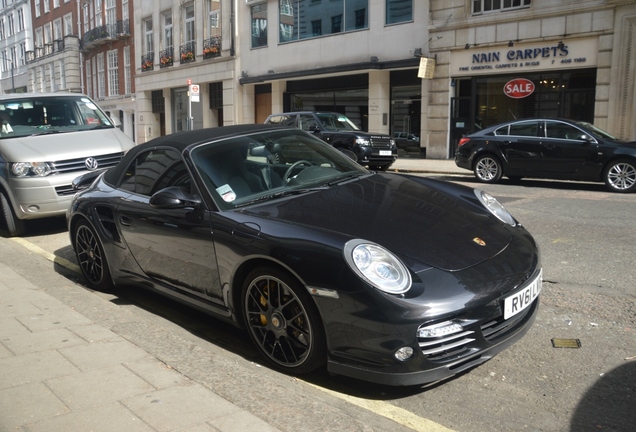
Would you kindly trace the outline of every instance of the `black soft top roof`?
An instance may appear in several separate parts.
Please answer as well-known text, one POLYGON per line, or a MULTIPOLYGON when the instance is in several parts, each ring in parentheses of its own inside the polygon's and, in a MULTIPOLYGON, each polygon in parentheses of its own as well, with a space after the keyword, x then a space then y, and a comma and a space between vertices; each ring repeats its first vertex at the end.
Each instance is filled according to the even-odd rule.
POLYGON ((260 124, 250 124, 246 125, 237 125, 180 132, 156 138, 132 148, 126 155, 119 164, 107 171, 104 176, 104 181, 111 185, 116 185, 130 163, 139 153, 152 148, 163 147, 171 147, 181 153, 188 147, 193 144, 209 142, 219 139, 242 135, 256 132, 285 128, 278 125, 260 124))

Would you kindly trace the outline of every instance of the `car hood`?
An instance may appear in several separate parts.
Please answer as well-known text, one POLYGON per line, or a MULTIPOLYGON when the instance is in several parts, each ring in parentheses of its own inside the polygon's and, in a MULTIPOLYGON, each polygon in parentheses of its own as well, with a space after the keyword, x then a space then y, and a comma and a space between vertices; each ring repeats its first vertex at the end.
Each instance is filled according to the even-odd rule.
POLYGON ((49 134, 45 135, 20 137, 0 140, 0 152, 4 160, 12 162, 28 162, 55 161, 78 158, 111 153, 116 153, 128 150, 132 144, 128 138, 119 130, 114 129, 106 129, 49 134))
POLYGON ((500 253, 511 241, 512 233, 508 226, 497 219, 478 203, 471 188, 460 188, 444 183, 393 174, 377 174, 362 179, 315 192, 269 203, 260 204, 243 210, 259 217, 264 217, 339 233, 345 236, 364 239, 380 244, 403 258, 408 258, 430 266, 449 271, 462 270, 478 264, 500 253))

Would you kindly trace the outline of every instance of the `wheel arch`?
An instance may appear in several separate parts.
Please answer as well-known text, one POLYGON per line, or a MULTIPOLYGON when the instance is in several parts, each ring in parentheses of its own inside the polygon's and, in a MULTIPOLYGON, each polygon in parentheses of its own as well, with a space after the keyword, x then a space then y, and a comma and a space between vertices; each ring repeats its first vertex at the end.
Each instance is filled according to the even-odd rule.
POLYGON ((599 181, 603 182, 605 172, 612 163, 622 160, 626 160, 636 165, 636 156, 628 154, 615 154, 610 158, 604 162, 602 168, 599 172, 599 181))

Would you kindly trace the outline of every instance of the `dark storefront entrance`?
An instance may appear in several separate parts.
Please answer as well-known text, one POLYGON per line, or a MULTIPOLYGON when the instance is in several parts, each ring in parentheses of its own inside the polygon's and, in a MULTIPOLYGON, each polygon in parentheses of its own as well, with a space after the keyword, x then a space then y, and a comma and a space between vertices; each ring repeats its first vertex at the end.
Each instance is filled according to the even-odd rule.
POLYGON ((593 122, 596 84, 596 68, 563 72, 549 72, 523 75, 523 77, 533 82, 535 91, 528 96, 518 99, 511 98, 504 93, 504 85, 520 75, 500 75, 453 79, 452 84, 455 88, 455 96, 451 101, 451 123, 449 157, 454 157, 456 146, 462 135, 496 124, 510 120, 534 117, 558 117, 593 122))

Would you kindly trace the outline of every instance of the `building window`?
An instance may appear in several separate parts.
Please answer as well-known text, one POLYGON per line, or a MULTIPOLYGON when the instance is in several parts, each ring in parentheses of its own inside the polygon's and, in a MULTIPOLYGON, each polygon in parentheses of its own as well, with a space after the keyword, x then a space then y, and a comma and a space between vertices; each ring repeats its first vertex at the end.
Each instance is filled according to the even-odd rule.
POLYGON ((41 13, 40 10, 40 0, 35 0, 34 6, 35 12, 35 17, 39 17, 41 13))
POLYGON ((130 52, 130 47, 126 46, 123 51, 124 55, 124 90, 126 95, 132 94, 131 79, 131 75, 130 52))
POLYGON ((480 14, 485 12, 498 11, 508 10, 521 8, 530 6, 532 0, 472 0, 473 8, 473 14, 480 14))
POLYGON ((97 62, 97 80, 98 84, 97 88, 98 98, 102 100, 105 96, 105 87, 104 54, 100 53, 96 56, 97 62))
POLYGON ((221 13, 219 0, 208 0, 208 36, 209 38, 221 36, 221 28, 220 13, 221 13))
POLYGON ((129 4, 128 0, 122 0, 122 20, 126 21, 127 20, 129 19, 129 4))
POLYGON ((223 82, 215 82, 209 84, 209 88, 210 108, 213 109, 223 109, 223 82))
POLYGON ((118 50, 112 50, 107 52, 108 70, 108 96, 115 96, 119 95, 119 79, 118 50))
POLYGON ((17 11, 18 17, 18 31, 22 31, 25 29, 24 12, 22 9, 18 9, 17 11))
POLYGON ((386 0, 386 24, 392 24, 404 22, 408 22, 413 20, 413 0, 386 0))
POLYGON ((288 42, 330 34, 334 34, 368 28, 367 11, 369 0, 340 0, 336 2, 329 2, 329 7, 324 7, 323 3, 318 1, 307 2, 300 0, 279 0, 279 20, 280 24, 279 37, 279 42, 288 42), (322 26, 319 30, 317 22, 322 26))
POLYGON ((164 49, 168 50, 173 48, 173 25, 172 16, 171 12, 168 12, 163 15, 164 32, 163 35, 163 39, 164 49))
POLYGON ((60 6, 60 1, 58 0, 55 0, 53 1, 54 9, 56 8, 59 8, 60 6))
POLYGON ((20 45, 20 58, 19 56, 20 61, 19 64, 22 66, 26 65, 26 42, 22 42, 20 45))
POLYGON ((43 4, 44 6, 44 13, 48 13, 50 10, 50 0, 44 0, 43 4))
POLYGON ((153 35, 153 26, 152 19, 146 19, 143 23, 144 33, 145 31, 145 37, 144 42, 145 40, 144 49, 145 53, 148 54, 154 52, 153 35))
POLYGON ((106 0, 106 23, 109 29, 110 34, 116 34, 116 20, 117 22, 116 13, 116 7, 115 0, 106 0))
POLYGON ((91 61, 87 60, 85 63, 86 75, 86 93, 89 97, 94 98, 92 83, 91 61))
POLYGON ((72 13, 65 15, 63 19, 64 21, 64 36, 68 36, 73 34, 73 18, 72 13))
POLYGON ((60 90, 64 90, 66 89, 65 70, 64 60, 59 60, 58 62, 60 74, 60 90))
POLYGON ((61 19, 58 19, 53 22, 53 40, 61 40, 62 38, 62 23, 61 19))
POLYGON ((185 7, 184 19, 185 39, 185 44, 194 44, 196 37, 195 26, 195 22, 194 5, 189 5, 185 7))
POLYGON ((267 46, 267 3, 251 6, 251 16, 252 38, 252 48, 267 46))
POLYGON ((13 14, 9 14, 7 15, 8 31, 8 36, 10 36, 14 35, 15 31, 14 26, 14 21, 13 14))
POLYGON ((4 19, 0 19, 0 40, 3 40, 5 38, 4 31, 5 26, 4 19))

